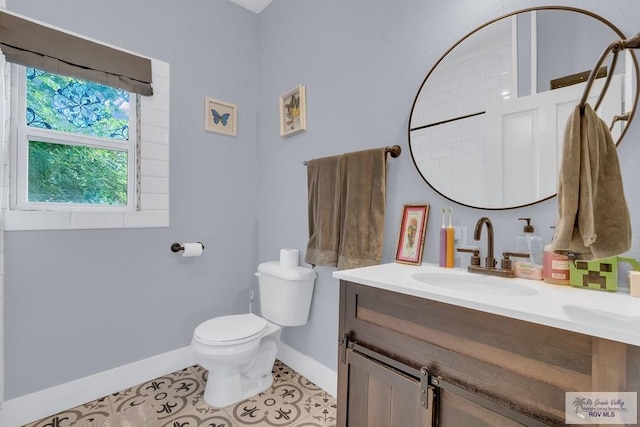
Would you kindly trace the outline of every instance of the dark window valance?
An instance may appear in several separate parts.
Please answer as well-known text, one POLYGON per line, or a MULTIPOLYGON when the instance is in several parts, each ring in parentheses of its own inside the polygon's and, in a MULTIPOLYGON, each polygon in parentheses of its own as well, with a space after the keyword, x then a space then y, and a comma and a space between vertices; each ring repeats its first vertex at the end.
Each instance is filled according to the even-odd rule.
POLYGON ((55 73, 93 81, 148 96, 153 94, 152 86, 151 59, 141 57, 63 32, 5 12, 0 12, 0 47, 6 58, 10 62, 55 73))

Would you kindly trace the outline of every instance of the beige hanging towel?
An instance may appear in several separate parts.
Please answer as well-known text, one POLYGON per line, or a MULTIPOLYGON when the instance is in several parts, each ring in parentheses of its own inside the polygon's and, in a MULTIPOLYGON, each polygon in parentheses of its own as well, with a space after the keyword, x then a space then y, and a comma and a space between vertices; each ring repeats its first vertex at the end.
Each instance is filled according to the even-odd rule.
POLYGON ((598 117, 589 104, 585 104, 582 115, 578 105, 569 120, 566 129, 558 191, 558 206, 559 214, 553 246, 553 250, 559 252, 573 252, 583 259, 599 259, 622 254, 631 248, 631 230, 630 217, 624 194, 616 147, 606 123, 598 117))
POLYGON ((384 148, 356 152, 309 161, 308 166, 309 216, 309 239, 305 259, 308 264, 324 266, 336 266, 340 270, 380 264, 382 256, 384 229, 386 182, 386 156, 384 148))
POLYGON ((376 265, 380 263, 382 256, 385 212, 386 178, 386 157, 385 148, 380 148, 344 154, 342 159, 345 165, 342 181, 341 214, 341 232, 337 270, 339 270, 376 265))
POLYGON ((343 165, 341 161, 341 156, 333 156, 308 161, 307 166, 308 190, 308 216, 309 238, 305 257, 305 261, 311 265, 328 266, 337 266, 340 238, 341 178, 342 174, 341 169, 343 165))

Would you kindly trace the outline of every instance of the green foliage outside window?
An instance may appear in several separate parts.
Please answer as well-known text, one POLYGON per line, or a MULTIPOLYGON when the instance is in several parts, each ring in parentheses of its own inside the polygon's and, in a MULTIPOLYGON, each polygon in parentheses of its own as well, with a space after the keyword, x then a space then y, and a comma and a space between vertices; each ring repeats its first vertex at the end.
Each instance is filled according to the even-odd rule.
POLYGON ((29 141, 29 157, 28 200, 32 202, 67 203, 85 203, 115 205, 127 205, 127 152, 116 151, 80 146, 63 145, 36 141, 29 141))

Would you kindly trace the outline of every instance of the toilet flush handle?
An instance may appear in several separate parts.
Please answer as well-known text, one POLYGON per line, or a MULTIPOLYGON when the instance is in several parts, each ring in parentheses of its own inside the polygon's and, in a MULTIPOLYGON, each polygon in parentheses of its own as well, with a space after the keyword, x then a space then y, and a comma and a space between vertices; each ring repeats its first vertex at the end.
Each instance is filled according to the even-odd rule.
POLYGON ((255 274, 254 272, 255 276, 260 277, 263 275, 259 272, 255 272, 255 274))

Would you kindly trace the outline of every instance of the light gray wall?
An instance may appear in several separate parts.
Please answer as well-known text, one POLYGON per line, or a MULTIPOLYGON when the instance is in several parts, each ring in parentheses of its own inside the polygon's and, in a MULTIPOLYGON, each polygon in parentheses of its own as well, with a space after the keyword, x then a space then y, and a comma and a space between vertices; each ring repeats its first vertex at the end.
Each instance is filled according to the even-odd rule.
POLYGON ((254 270, 257 263, 257 195, 256 188, 257 48, 258 16, 228 1, 119 0, 104 2, 69 0, 53 2, 45 0, 8 0, 7 9, 121 47, 168 62, 171 67, 170 169, 171 227, 160 229, 24 232, 6 232, 6 344, 6 398, 9 399, 189 345, 194 328, 200 322, 213 316, 248 311, 248 289, 255 284, 254 270), (236 138, 203 131, 203 108, 205 95, 238 104, 239 130, 236 138), (168 250, 172 241, 203 241, 207 247, 201 257, 184 259, 168 250))
MULTIPOLYGON (((259 123, 260 195, 259 258, 270 258, 281 246, 306 247, 306 172, 302 162, 308 159, 379 146, 398 144, 404 149, 401 158, 388 160, 389 169, 383 262, 393 262, 403 203, 429 202, 432 209, 426 236, 425 261, 437 262, 439 215, 441 208, 452 204, 431 190, 422 180, 414 168, 407 143, 408 118, 415 94, 425 75, 447 49, 474 28, 495 17, 530 6, 542 6, 550 3, 538 1, 491 1, 459 0, 455 1, 415 0, 389 1, 382 0, 318 1, 276 0, 260 15, 260 80, 259 123), (306 84, 308 105, 308 131, 284 140, 278 136, 277 98, 279 94, 298 84, 306 84)), ((329 367, 337 367, 337 344, 338 282, 330 277, 334 268, 319 268, 310 321, 306 326, 283 330, 284 341, 329 367)), ((453 205, 454 224, 468 226, 471 233, 478 218, 485 215, 492 219, 496 230, 495 253, 514 248, 516 235, 522 232, 519 216, 532 217, 537 232, 549 241, 557 205, 555 199, 527 208, 505 211, 485 211, 453 205)), ((608 19, 629 35, 637 33, 640 14, 635 0, 617 1, 615 5, 595 0, 555 2, 559 4, 588 9, 608 19)), ((635 121, 620 149, 623 169, 628 185, 626 193, 636 224, 640 215, 639 197, 631 185, 640 178, 635 165, 640 158, 639 123, 635 121)), ((485 252, 485 234, 480 245, 485 252)))
MULTIPOLYGON (((187 6, 166 0, 94 2, 79 1, 8 0, 8 8, 170 62, 172 87, 171 134, 171 228, 159 230, 41 232, 6 233, 6 321, 7 399, 187 345, 195 324, 212 315, 244 311, 249 286, 255 287, 255 264, 277 258, 280 247, 297 247, 303 260, 307 233, 305 159, 397 143, 404 149, 401 158, 389 160, 387 211, 383 262, 393 262, 402 204, 428 202, 433 209, 427 231, 425 261, 436 262, 440 208, 452 205, 427 187, 415 170, 407 144, 408 117, 415 94, 426 73, 447 48, 488 19, 528 6, 541 6, 547 2, 402 0, 398 1, 372 0, 275 0, 258 17, 224 0, 189 1, 187 6), (307 85, 308 131, 289 138, 278 137, 278 96, 299 83, 307 85), (239 104, 239 138, 227 138, 202 132, 201 105, 205 94, 239 104), (203 258, 182 260, 167 250, 172 241, 203 239, 208 244, 203 258), (129 17, 113 12, 113 8, 126 5, 131 11, 129 17), (138 29, 124 31, 138 21, 138 29), (114 27, 95 23, 112 22, 114 27)), ((284 329, 283 341, 332 369, 336 367, 337 339, 338 282, 330 277, 334 268, 319 268, 310 321, 306 326, 284 329)), ((483 211, 454 205, 454 223, 472 228, 479 217, 489 215, 496 227, 496 252, 511 249, 521 228, 517 217, 531 216, 546 241, 555 220, 555 199, 528 208, 506 211, 483 211)), ((630 35, 638 31, 639 14, 635 0, 619 0, 613 5, 595 0, 558 2, 599 13, 630 35)), ((640 219, 640 201, 630 184, 639 180, 636 164, 640 156, 640 125, 634 121, 620 152, 634 224, 640 219)))

